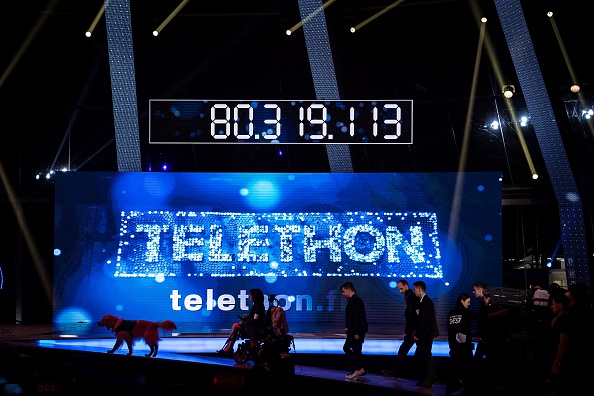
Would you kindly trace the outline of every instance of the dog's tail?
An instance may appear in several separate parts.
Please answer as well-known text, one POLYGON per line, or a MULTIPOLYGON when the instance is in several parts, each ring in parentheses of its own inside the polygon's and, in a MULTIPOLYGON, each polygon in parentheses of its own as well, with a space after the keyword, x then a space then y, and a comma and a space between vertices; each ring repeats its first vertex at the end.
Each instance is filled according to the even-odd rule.
POLYGON ((169 320, 165 320, 163 321, 157 322, 158 327, 165 332, 170 332, 174 330, 177 330, 177 327, 173 321, 169 320))

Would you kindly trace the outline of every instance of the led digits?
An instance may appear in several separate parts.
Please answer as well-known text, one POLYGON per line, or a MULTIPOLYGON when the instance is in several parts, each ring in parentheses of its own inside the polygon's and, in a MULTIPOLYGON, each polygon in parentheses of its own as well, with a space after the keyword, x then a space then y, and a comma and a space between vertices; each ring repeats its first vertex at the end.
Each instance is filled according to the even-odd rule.
POLYGON ((276 109, 276 119, 268 119, 264 120, 264 124, 274 124, 276 133, 274 134, 267 134, 263 137, 266 139, 272 140, 280 138, 281 133, 281 110, 279 106, 275 104, 265 104, 263 108, 270 109, 276 109))
POLYGON ((215 139, 221 140, 222 139, 226 139, 230 134, 230 108, 225 104, 215 104, 211 109, 211 136, 215 139), (225 109, 225 119, 216 118, 216 109, 225 109), (216 124, 225 124, 225 134, 218 134, 216 128, 216 124))
POLYGON ((353 121, 354 121, 355 115, 355 111, 353 107, 350 107, 349 116, 351 122, 350 123, 350 127, 349 129, 351 138, 353 135, 354 137, 355 131, 355 125, 353 121))
POLYGON ((269 143, 297 144, 306 143, 343 144, 367 144, 371 143, 412 144, 412 100, 385 101, 371 100, 328 100, 324 101, 312 100, 278 100, 268 101, 224 100, 211 101, 207 100, 151 100, 150 137, 150 144, 168 143, 220 143, 224 144, 269 143))
MULTIPOLYGON (((383 124, 390 125, 396 125, 396 134, 386 134, 382 137, 387 140, 393 140, 398 139, 401 135, 401 108, 396 104, 385 104, 383 107, 387 109, 396 109, 396 119, 385 119, 383 124)), ((378 111, 377 107, 373 107, 373 136, 377 137, 378 132, 377 129, 378 111)))
MULTIPOLYGON (((307 120, 310 124, 315 125, 322 125, 321 134, 312 134, 308 137, 313 140, 319 140, 324 139, 327 135, 327 109, 324 105, 320 104, 312 103, 307 109, 307 120), (312 118, 312 109, 322 109, 322 118, 312 118)), ((299 112, 300 125, 299 126, 299 132, 300 136, 304 136, 304 111, 302 107, 300 107, 299 112)))
POLYGON ((390 109, 396 109, 396 119, 385 119, 383 123, 390 125, 396 125, 396 134, 386 134, 383 139, 392 140, 398 139, 401 135, 401 107, 396 104, 386 104, 383 108, 390 109))
POLYGON ((239 139, 250 139, 253 135, 253 107, 249 104, 238 104, 234 109, 234 135, 239 139), (239 108, 248 109, 248 134, 239 134, 238 128, 239 114, 239 108))

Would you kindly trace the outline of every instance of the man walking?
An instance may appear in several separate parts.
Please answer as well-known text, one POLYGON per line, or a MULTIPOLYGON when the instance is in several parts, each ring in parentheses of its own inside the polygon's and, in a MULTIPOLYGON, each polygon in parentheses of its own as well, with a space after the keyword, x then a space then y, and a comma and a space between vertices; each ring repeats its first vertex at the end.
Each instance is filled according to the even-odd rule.
POLYGON ((486 354, 485 343, 484 345, 483 339, 486 329, 488 312, 488 308, 483 297, 483 291, 489 292, 485 283, 481 281, 474 284, 472 293, 476 298, 479 302, 479 310, 478 312, 479 316, 477 329, 476 336, 479 340, 474 356, 475 366, 480 366, 483 359, 486 354))
POLYGON ((394 363, 391 370, 381 370, 384 375, 391 376, 395 378, 399 376, 401 367, 405 360, 405 359, 415 342, 413 336, 414 327, 416 323, 417 315, 416 310, 419 303, 419 299, 410 288, 408 282, 404 279, 400 279, 397 284, 397 287, 400 293, 404 296, 405 304, 405 309, 404 313, 405 319, 405 327, 403 336, 403 340, 400 346, 394 363))
POLYGON ((347 357, 352 371, 346 375, 346 379, 354 380, 361 376, 365 375, 366 371, 363 364, 362 349, 365 336, 368 330, 368 325, 365 308, 363 301, 356 293, 354 285, 350 282, 346 282, 341 286, 340 290, 342 294, 348 301, 346 306, 345 313, 346 318, 345 327, 346 338, 343 349, 347 357))
POLYGON ((421 387, 428 388, 432 388, 433 378, 432 347, 433 341, 439 334, 434 304, 426 293, 426 284, 422 281, 417 281, 413 283, 414 289, 414 293, 420 300, 417 312, 417 319, 413 337, 416 342, 417 347, 415 353, 420 375, 419 380, 416 385, 421 387))

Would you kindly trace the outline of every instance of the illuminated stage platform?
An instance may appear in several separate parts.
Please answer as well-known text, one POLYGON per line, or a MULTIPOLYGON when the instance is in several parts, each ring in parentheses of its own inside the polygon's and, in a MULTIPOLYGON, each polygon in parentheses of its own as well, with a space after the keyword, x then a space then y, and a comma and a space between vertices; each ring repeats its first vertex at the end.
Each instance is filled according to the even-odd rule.
MULTIPOLYGON (((114 341, 112 333, 93 323, 53 324, 38 326, 0 325, 4 328, 4 334, 0 333, 0 339, 27 340, 41 347, 74 347, 112 349, 114 341)), ((228 336, 228 331, 212 333, 186 332, 174 332, 167 336, 163 336, 160 345, 160 351, 173 353, 194 354, 207 354, 212 353, 221 348, 228 336)), ((323 334, 301 333, 292 332, 294 339, 294 352, 298 354, 340 355, 344 353, 342 349, 345 338, 344 334, 332 333, 323 334)), ((375 356, 393 356, 398 349, 402 341, 396 337, 391 337, 384 335, 368 334, 365 340, 364 353, 375 356)), ((449 357, 449 349, 445 337, 440 337, 433 344, 433 355, 437 357, 449 357)), ((135 346, 135 351, 141 354, 147 353, 149 349, 144 343, 140 342, 135 346)), ((408 354, 414 356, 415 347, 414 345, 408 354)), ((187 324, 181 324, 180 328, 188 328, 187 324)))
MULTIPOLYGON (((227 337, 197 337, 173 336, 171 337, 164 337, 160 343, 160 351, 165 351, 173 353, 194 354, 212 353, 221 348, 227 337)), ((305 354, 344 354, 342 347, 344 343, 344 337, 315 337, 306 335, 294 334, 295 352, 305 354)), ((34 341, 38 346, 52 348, 74 347, 112 349, 114 338, 81 338, 59 337, 61 338, 34 341)), ((382 339, 366 338, 364 346, 364 353, 379 356, 392 356, 398 349, 403 340, 389 339, 382 339)), ((433 347, 433 355, 437 357, 447 357, 449 350, 447 341, 435 341, 433 347)), ((138 343, 134 350, 140 354, 148 353, 149 349, 144 343, 138 343)), ((414 345, 408 355, 413 355, 416 348, 414 345)))
MULTIPOLYGON (((106 354, 115 341, 110 335, 102 338, 63 337, 68 335, 49 327, 27 334, 24 326, 0 326, 0 388, 10 395, 6 390, 18 385, 24 390, 23 394, 39 394, 38 389, 62 395, 175 395, 208 395, 231 394, 240 391, 261 391, 261 377, 254 375, 253 362, 237 365, 232 358, 219 357, 214 352, 223 344, 225 337, 203 337, 175 336, 163 337, 157 358, 148 358, 144 356, 149 350, 143 342, 138 342, 132 356, 127 356, 124 348, 113 354, 106 354)), ((374 395, 443 395, 445 391, 445 374, 448 362, 446 341, 439 340, 433 345, 436 381, 431 389, 420 388, 415 385, 413 356, 409 356, 404 378, 395 379, 381 375, 381 369, 390 367, 397 349, 401 341, 396 339, 380 339, 372 336, 365 340, 364 354, 368 367, 368 375, 355 382, 346 380, 346 360, 342 351, 343 338, 339 335, 327 335, 320 337, 304 334, 296 334, 295 349, 290 352, 295 368, 295 383, 278 393, 280 395, 300 395, 310 390, 331 388, 336 392, 368 392, 374 395)), ((504 394, 509 395, 536 396, 547 394, 537 384, 515 382, 504 394)))
MULTIPOLYGON (((187 394, 216 395, 244 391, 251 392, 266 386, 259 375, 254 374, 252 362, 237 365, 232 358, 219 357, 212 352, 220 348, 225 339, 219 338, 166 337, 162 340, 157 358, 148 358, 144 356, 149 350, 141 341, 136 345, 132 356, 126 356, 125 348, 111 355, 105 352, 113 346, 114 339, 39 339, 0 341, 0 353, 3 364, 0 379, 4 378, 5 386, 19 386, 27 392, 22 394, 33 394, 35 389, 55 390, 56 394, 113 395, 125 394, 144 395, 183 395, 187 394), (19 374, 19 383, 13 380, 15 372, 38 372, 40 374, 27 378, 19 374)), ((366 376, 355 382, 346 380, 345 360, 341 348, 339 356, 338 343, 342 349, 342 339, 318 340, 296 338, 296 351, 292 351, 291 357, 295 366, 295 383, 273 395, 295 395, 315 389, 333 389, 340 392, 361 391, 363 387, 375 395, 391 394, 408 395, 442 395, 445 389, 443 383, 436 383, 432 389, 417 388, 414 379, 393 379, 380 374, 379 369, 370 370, 366 376), (310 353, 316 344, 327 350, 327 355, 310 353), (320 365, 335 366, 335 368, 315 367, 316 363, 320 365)))

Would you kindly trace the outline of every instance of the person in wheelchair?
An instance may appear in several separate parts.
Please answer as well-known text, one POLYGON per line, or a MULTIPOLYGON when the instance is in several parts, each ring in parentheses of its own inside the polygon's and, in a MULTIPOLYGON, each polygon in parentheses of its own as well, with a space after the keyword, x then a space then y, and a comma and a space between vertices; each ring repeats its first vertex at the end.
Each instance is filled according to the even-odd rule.
POLYGON ((249 344, 247 341, 239 345, 233 357, 236 363, 242 364, 249 360, 253 360, 256 365, 270 366, 280 366, 276 363, 282 362, 286 366, 284 359, 289 357, 289 353, 293 342, 293 338, 290 334, 285 312, 273 294, 267 298, 270 304, 265 319, 266 327, 264 331, 260 330, 255 331, 249 344))
POLYGON ((232 325, 231 332, 222 349, 218 350, 217 353, 223 356, 232 357, 234 352, 234 345, 238 338, 243 338, 250 339, 250 346, 253 347, 258 343, 257 338, 264 337, 266 326, 266 321, 264 301, 264 295, 261 289, 255 288, 250 290, 249 297, 253 304, 248 314, 244 314, 241 322, 237 322, 232 325))
POLYGON ((272 330, 274 334, 278 336, 288 334, 289 332, 289 328, 284 309, 280 305, 279 301, 273 293, 268 298, 269 303, 269 307, 266 313, 266 324, 268 329, 272 330))
MULTIPOLYGON (((284 309, 280 307, 279 302, 273 294, 267 298, 270 304, 266 316, 267 327, 265 340, 256 349, 252 349, 251 353, 251 357, 255 364, 251 371, 251 384, 253 384, 255 389, 259 389, 262 383, 267 383, 271 385, 272 389, 276 390, 278 395, 291 394, 295 381, 295 367, 290 352, 294 345, 294 338, 289 332, 289 328, 284 309)), ((237 353, 234 359, 239 363, 237 358, 241 358, 237 353)))
POLYGON ((283 359, 289 357, 289 353, 294 339, 289 333, 289 327, 284 309, 280 305, 278 300, 273 293, 268 297, 269 307, 266 316, 266 333, 257 351, 257 356, 252 357, 255 363, 265 363, 279 358, 283 359))

